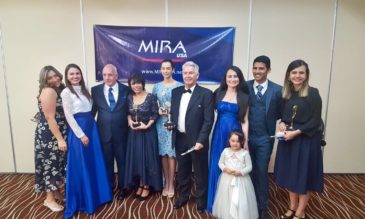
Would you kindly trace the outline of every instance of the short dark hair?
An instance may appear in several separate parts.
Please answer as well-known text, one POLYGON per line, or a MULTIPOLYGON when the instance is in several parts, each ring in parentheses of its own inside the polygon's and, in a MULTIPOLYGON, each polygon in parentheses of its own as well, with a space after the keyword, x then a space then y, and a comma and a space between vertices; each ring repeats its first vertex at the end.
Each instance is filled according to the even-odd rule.
POLYGON ((161 62, 161 66, 163 62, 164 63, 167 62, 171 64, 171 68, 174 69, 175 65, 174 67, 174 62, 170 59, 165 59, 161 62))
MULTIPOLYGON (((145 79, 143 75, 144 74, 138 73, 134 73, 136 74, 132 74, 128 79, 128 84, 131 89, 131 85, 137 83, 138 85, 138 83, 142 84, 143 90, 145 90, 145 79)), ((132 91, 134 94, 133 90, 132 91)))
POLYGON ((256 57, 253 62, 253 64, 257 62, 260 62, 265 64, 267 69, 270 69, 271 67, 271 62, 269 57, 264 55, 262 55, 257 57, 256 57))

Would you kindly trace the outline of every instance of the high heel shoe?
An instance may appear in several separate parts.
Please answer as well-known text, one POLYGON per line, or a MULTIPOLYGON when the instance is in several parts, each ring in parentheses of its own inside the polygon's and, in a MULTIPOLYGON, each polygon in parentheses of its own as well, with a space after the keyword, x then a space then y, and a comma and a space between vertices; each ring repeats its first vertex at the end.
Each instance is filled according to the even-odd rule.
POLYGON ((162 196, 166 196, 164 197, 168 196, 168 192, 164 189, 163 188, 162 195, 162 196))
POLYGON ((167 195, 168 198, 173 198, 174 196, 174 191, 170 192, 168 192, 167 195))
POLYGON ((59 203, 53 202, 49 202, 45 200, 43 204, 44 206, 48 208, 53 212, 59 212, 63 210, 64 208, 63 206, 58 204, 59 203))
POLYGON ((142 193, 144 188, 142 187, 144 186, 139 186, 137 191, 133 194, 133 198, 138 199, 139 199, 142 193))
POLYGON ((145 188, 147 187, 143 187, 143 190, 139 198, 138 197, 139 201, 144 201, 148 199, 151 194, 150 188, 149 187, 145 188), (142 196, 143 192, 144 191, 148 191, 148 194, 146 196, 142 196))
POLYGON ((293 219, 306 219, 305 214, 304 217, 300 217, 296 215, 295 216, 294 214, 293 219))
POLYGON ((290 215, 288 215, 284 214, 279 217, 282 219, 293 219, 294 215, 295 217, 295 212, 297 212, 291 209, 286 210, 291 212, 290 215))

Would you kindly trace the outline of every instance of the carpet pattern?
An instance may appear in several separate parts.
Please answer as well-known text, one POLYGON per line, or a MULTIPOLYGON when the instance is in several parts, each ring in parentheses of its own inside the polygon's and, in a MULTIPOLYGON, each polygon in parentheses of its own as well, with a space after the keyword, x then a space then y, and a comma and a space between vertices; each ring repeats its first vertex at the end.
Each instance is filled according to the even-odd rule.
MULTIPOLYGON (((325 174, 325 188, 322 194, 313 193, 307 210, 307 218, 316 219, 328 219, 332 218, 341 219, 361 219, 365 218, 365 175, 351 174, 341 175, 337 174, 325 174)), ((194 198, 190 198, 189 204, 178 210, 174 210, 173 205, 175 198, 171 199, 164 197, 159 193, 152 194, 154 195, 145 201, 141 202, 133 198, 131 193, 124 201, 120 201, 115 198, 113 202, 101 206, 93 215, 89 215, 79 212, 73 217, 79 219, 113 218, 117 219, 122 218, 130 218, 134 219, 145 218, 172 218, 176 219, 185 218, 193 219, 206 218, 215 218, 211 215, 207 214, 198 214, 194 202, 194 198)), ((63 218, 63 212, 54 213, 43 206, 44 194, 34 193, 34 174, 0 174, 0 219, 24 218, 35 219, 47 219, 51 218, 58 219, 63 218)), ((270 194, 268 218, 277 218, 284 212, 288 205, 288 200, 287 193, 281 188, 276 186, 270 174, 270 194)))

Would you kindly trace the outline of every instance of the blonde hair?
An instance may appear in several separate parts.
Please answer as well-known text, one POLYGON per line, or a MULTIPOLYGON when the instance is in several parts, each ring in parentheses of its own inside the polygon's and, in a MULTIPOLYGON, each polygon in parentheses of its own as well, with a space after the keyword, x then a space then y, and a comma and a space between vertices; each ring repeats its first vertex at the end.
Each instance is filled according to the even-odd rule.
POLYGON ((306 62, 300 59, 299 59, 291 62, 288 66, 285 77, 283 89, 282 93, 282 97, 285 99, 290 99, 291 96, 293 91, 295 90, 291 81, 289 80, 290 72, 295 69, 299 67, 304 66, 306 69, 306 78, 302 85, 298 91, 299 93, 299 97, 306 97, 308 96, 309 84, 309 77, 310 71, 306 62))
MULTIPOLYGON (((48 83, 48 76, 51 71, 55 72, 55 73, 60 79, 62 82, 63 77, 61 73, 54 67, 50 65, 47 65, 42 68, 39 74, 39 81, 38 79, 39 85, 39 89, 38 98, 41 93, 43 89, 43 88, 47 87, 51 87, 48 83)), ((61 85, 60 90, 61 90, 65 87, 63 83, 61 83, 61 85)), ((57 92, 57 89, 56 90, 57 92)))

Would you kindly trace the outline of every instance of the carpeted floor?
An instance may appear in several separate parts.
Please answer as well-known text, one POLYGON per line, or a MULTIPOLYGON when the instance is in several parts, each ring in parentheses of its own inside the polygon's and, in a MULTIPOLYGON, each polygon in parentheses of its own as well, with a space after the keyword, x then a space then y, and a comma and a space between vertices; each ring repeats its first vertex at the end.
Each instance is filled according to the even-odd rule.
MULTIPOLYGON (((313 194, 307 211, 307 218, 314 219, 365 219, 365 175, 332 175, 327 174, 325 177, 325 191, 321 194, 313 194)), ((44 198, 43 194, 35 194, 33 189, 34 181, 34 175, 30 174, 0 174, 0 219, 15 218, 26 219, 59 218, 63 218, 63 213, 53 213, 42 205, 44 198)), ((100 207, 94 215, 87 215, 84 213, 77 213, 74 218, 159 218, 214 218, 206 213, 200 215, 197 213, 193 198, 189 201, 188 205, 178 210, 173 209, 174 199, 163 198, 160 193, 156 193, 150 198, 143 202, 133 199, 131 195, 123 201, 114 200, 113 202, 100 207)), ((285 191, 274 184, 271 175, 270 182, 269 218, 279 218, 279 216, 287 207, 287 196, 285 191)))

